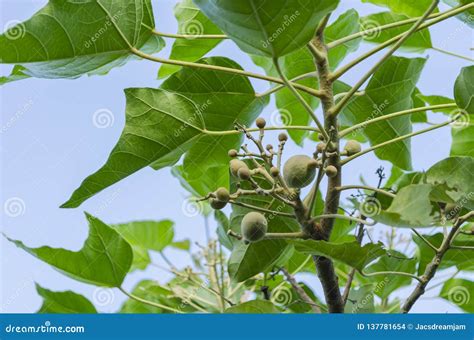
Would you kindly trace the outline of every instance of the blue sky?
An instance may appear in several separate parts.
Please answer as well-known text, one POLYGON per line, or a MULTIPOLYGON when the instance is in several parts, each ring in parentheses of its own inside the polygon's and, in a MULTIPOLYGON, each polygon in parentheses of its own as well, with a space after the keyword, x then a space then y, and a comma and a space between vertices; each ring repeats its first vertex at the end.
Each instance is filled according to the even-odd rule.
MULTIPOLYGON (((115 223, 149 219, 172 219, 176 224, 176 239, 188 238, 203 244, 205 240, 202 216, 190 217, 183 213, 183 205, 188 195, 167 169, 156 172, 149 168, 142 170, 90 199, 77 209, 58 209, 82 180, 101 166, 118 139, 124 124, 124 87, 157 87, 160 83, 156 78, 159 65, 149 61, 134 61, 112 71, 106 76, 83 77, 73 80, 27 79, 0 87, 1 109, 1 206, 19 201, 22 214, 6 214, 3 208, 1 212, 1 230, 12 238, 20 239, 30 246, 48 245, 76 250, 80 249, 88 231, 83 211, 87 211, 108 223, 115 223), (97 128, 93 118, 104 111, 109 120, 105 128, 97 128)), ((34 288, 34 281, 51 290, 74 290, 93 300, 97 293, 96 288, 69 279, 12 245, 2 238, 0 242, 1 256, 1 312, 35 312, 42 303, 34 288)), ((470 63, 429 50, 421 55, 430 57, 418 85, 424 94, 436 94, 452 97, 452 87, 461 67, 470 63)), ((449 154, 450 138, 449 129, 414 138, 413 143, 414 169, 423 170, 449 154)), ((434 46, 467 55, 472 44, 472 31, 455 18, 431 29, 434 46)), ((12 20, 25 20, 44 5, 47 1, 13 0, 1 0, 0 31, 12 20)), ((383 165, 389 171, 390 165, 377 159, 371 154, 352 162, 345 174, 345 183, 357 183, 361 174, 374 185, 377 179, 373 174, 378 166, 383 165)), ((164 32, 176 32, 176 24, 172 11, 175 0, 152 1, 158 29, 164 32)), ((246 69, 261 73, 248 56, 240 52, 231 41, 225 41, 211 54, 229 56, 246 69)), ((413 312, 458 311, 455 307, 439 299, 423 299, 414 307, 413 312)), ((136 272, 127 278, 125 285, 129 289, 143 277, 153 278, 163 282, 169 277, 155 267, 145 272, 136 272)), ((351 8, 356 8, 362 15, 384 10, 355 0, 343 1, 333 18, 351 8)), ((112 297, 106 305, 99 306, 100 311, 109 312, 116 310, 125 298, 117 291, 109 291, 112 297)), ((365 62, 362 67, 348 73, 343 80, 350 83, 356 81, 374 61, 376 57, 365 62)), ((175 263, 184 265, 190 263, 189 257, 182 252, 168 251, 175 263)), ((253 80, 257 92, 267 89, 269 84, 253 80)), ((267 119, 275 109, 273 102, 264 112, 267 119)), ((167 48, 158 55, 168 56, 172 40, 167 40, 167 48)), ((2 65, 0 74, 6 75, 12 67, 2 65)), ((367 50, 371 45, 364 44, 353 56, 367 50)), ((306 142, 305 151, 310 153, 315 144, 306 142)), ((441 121, 443 117, 433 115, 433 121, 441 121)), ((291 145, 287 154, 299 149, 291 145)))

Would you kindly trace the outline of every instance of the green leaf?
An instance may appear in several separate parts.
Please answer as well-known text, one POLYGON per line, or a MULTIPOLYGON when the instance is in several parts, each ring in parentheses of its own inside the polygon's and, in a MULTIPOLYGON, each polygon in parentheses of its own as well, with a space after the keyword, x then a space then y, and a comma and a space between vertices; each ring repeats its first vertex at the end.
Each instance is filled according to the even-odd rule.
POLYGON ((230 250, 232 250, 234 245, 235 239, 228 235, 227 233, 230 229, 230 222, 226 215, 221 211, 215 209, 214 216, 218 226, 217 227, 216 233, 218 237, 219 242, 225 247, 230 250))
MULTIPOLYGON (((422 94, 421 93, 418 88, 415 88, 412 94, 413 108, 418 108, 425 107, 425 101, 418 96, 422 94)), ((414 123, 426 123, 428 120, 426 111, 421 111, 423 112, 419 112, 411 114, 411 121, 414 123)))
POLYGON ((99 286, 114 287, 120 287, 131 265, 133 256, 131 246, 112 228, 98 219, 90 215, 86 214, 89 224, 89 235, 81 250, 77 251, 72 251, 60 248, 52 248, 48 246, 44 246, 39 248, 30 248, 26 246, 20 241, 13 240, 7 237, 7 239, 22 249, 41 260, 49 264, 64 274, 74 279, 91 284, 99 286))
MULTIPOLYGON (((276 103, 279 112, 272 112, 270 119, 273 125, 281 126, 296 125, 305 126, 310 125, 311 119, 306 110, 301 103, 289 89, 285 88, 275 93, 276 103)), ((282 71, 288 79, 290 79, 312 72, 316 72, 316 68, 313 57, 306 47, 279 58, 279 62, 282 71)), ((263 68, 269 76, 280 77, 271 59, 260 56, 251 56, 255 64, 263 68)), ((297 144, 302 145, 303 141, 308 135, 308 131, 289 130, 288 134, 297 144)), ((318 107, 319 101, 316 97, 300 91, 301 95, 314 110, 318 107)), ((317 88, 318 81, 316 77, 312 77, 298 81, 299 83, 312 88, 317 88)))
POLYGON ((363 202, 361 209, 375 212, 373 214, 369 214, 371 218, 377 221, 390 226, 403 228, 422 227, 428 227, 440 222, 440 218, 439 207, 431 200, 431 196, 434 189, 432 185, 428 184, 411 184, 401 188, 387 210, 381 210, 377 200, 363 202), (373 205, 371 211, 368 205, 373 205))
MULTIPOLYGON (((183 312, 193 312, 193 309, 179 299, 174 297, 171 291, 159 285, 158 282, 150 280, 143 280, 136 285, 132 292, 133 295, 143 299, 179 310, 183 312)), ((163 309, 153 306, 148 305, 130 298, 122 306, 119 313, 127 313, 134 314, 171 313, 167 309, 163 309)))
POLYGON ((474 199, 473 195, 474 189, 474 158, 470 157, 449 157, 433 165, 426 173, 426 182, 433 185, 434 189, 431 194, 431 198, 439 202, 452 203, 458 203, 463 207, 470 209, 474 209, 474 199))
POLYGON ((234 306, 230 307, 224 311, 226 313, 239 314, 266 314, 281 313, 272 302, 263 300, 253 300, 234 306))
MULTIPOLYGON (((474 250, 467 250, 449 249, 444 255, 439 267, 440 269, 449 268, 456 266, 460 270, 474 270, 474 250)), ((432 260, 435 254, 432 248, 428 246, 425 242, 416 236, 413 239, 418 246, 417 256, 419 262, 418 271, 419 276, 423 274, 427 266, 432 260)), ((463 235, 458 235, 452 245, 474 247, 474 241, 471 236, 463 235)), ((427 240, 437 248, 441 246, 444 236, 442 233, 437 233, 432 235, 423 235, 427 240)))
MULTIPOLYGON (((178 22, 178 33, 186 35, 211 35, 222 34, 219 28, 212 23, 194 4, 192 0, 182 0, 175 6, 174 10, 175 16, 178 22)), ((174 41, 169 59, 194 62, 200 59, 220 43, 223 39, 188 39, 178 38, 174 41)), ((174 65, 163 64, 159 69, 158 78, 164 78, 178 71, 182 67, 174 65)))
POLYGON ((441 297, 456 305, 463 310, 468 313, 474 313, 474 298, 472 295, 474 291, 474 282, 466 279, 451 279, 446 281, 440 293, 440 297, 441 297))
POLYGON ((25 67, 21 70, 22 76, 15 79, 24 78, 24 75, 42 78, 74 78, 84 74, 104 74, 114 67, 123 65, 132 57, 131 46, 150 52, 156 52, 163 48, 165 42, 159 37, 153 36, 150 29, 154 24, 150 0, 129 0, 117 2, 100 0, 102 1, 51 1, 30 19, 11 28, 0 36, 0 63, 19 64, 25 67))
POLYGON ((280 57, 302 48, 313 38, 317 27, 322 18, 336 8, 338 1, 332 0, 322 0, 318 1, 306 0, 295 1, 277 0, 272 1, 258 0, 224 1, 214 0, 195 0, 196 5, 224 32, 244 51, 248 53, 270 57, 280 57))
POLYGON ((307 240, 291 240, 290 243, 294 245, 296 250, 303 253, 308 254, 322 256, 330 258, 336 261, 339 261, 361 271, 365 268, 367 264, 380 257, 386 255, 386 253, 381 243, 375 244, 371 243, 361 246, 357 241, 342 243, 335 243, 323 241, 307 240))
POLYGON ((392 169, 391 175, 387 182, 385 186, 392 189, 393 191, 398 192, 403 188, 409 185, 414 184, 418 184, 422 182, 424 178, 424 173, 420 172, 406 172, 394 166, 392 169))
MULTIPOLYGON (((346 126, 357 124, 377 117, 412 108, 413 104, 411 97, 426 60, 421 58, 411 59, 400 57, 390 57, 375 73, 369 82, 365 90, 365 94, 352 100, 341 115, 341 123, 346 126)), ((363 132, 368 138, 372 146, 412 132, 411 118, 407 115, 398 117, 365 126, 363 132)), ((391 162, 398 167, 405 170, 411 170, 411 145, 410 138, 406 140, 390 144, 375 151, 377 157, 391 162)))
POLYGON ((469 66, 461 69, 461 71, 456 80, 454 88, 454 96, 456 103, 460 109, 464 110, 470 115, 474 114, 474 66, 469 66))
MULTIPOLYGON (((410 274, 414 274, 416 272, 417 260, 408 258, 403 254, 397 251, 391 250, 389 256, 385 256, 381 258, 367 268, 366 272, 369 273, 386 271, 401 272, 410 274)), ((372 277, 376 283, 373 292, 382 299, 386 299, 396 290, 404 286, 410 285, 412 281, 410 277, 398 275, 390 275, 385 277, 381 276, 372 277)))
MULTIPOLYGON (((361 18, 361 22, 362 30, 371 29, 377 26, 381 26, 408 19, 406 15, 397 14, 390 12, 382 12, 369 15, 361 18)), ((402 44, 401 48, 409 52, 414 52, 421 53, 432 47, 431 37, 429 30, 425 29, 415 33, 402 44)), ((364 36, 364 41, 380 44, 394 37, 407 31, 410 26, 406 25, 383 30, 377 30, 370 34, 364 36)))
POLYGON ((467 126, 459 126, 454 125, 452 128, 452 141, 450 155, 453 156, 467 156, 474 157, 474 127, 471 123, 467 126))
POLYGON ((432 0, 419 0, 415 1, 397 0, 362 0, 362 2, 371 3, 380 6, 386 7, 395 13, 404 14, 410 17, 416 17, 420 16, 425 12, 432 2, 432 0))
POLYGON ((374 287, 373 284, 368 284, 355 289, 351 289, 345 307, 345 313, 354 314, 375 313, 374 299, 374 295, 373 291, 374 287))
POLYGON ((163 220, 161 221, 139 221, 123 224, 115 225, 116 230, 132 245, 139 246, 146 249, 158 251, 158 252, 162 251, 173 242, 174 234, 174 223, 169 220, 163 220))
POLYGON ((44 313, 53 314, 51 313, 70 314, 78 313, 85 314, 92 314, 98 312, 92 303, 88 299, 81 295, 71 291, 55 292, 42 287, 36 283, 36 289, 38 293, 43 299, 43 303, 37 313, 44 313))
MULTIPOLYGON (((118 143, 112 151, 105 165, 95 173, 89 176, 62 207, 67 208, 77 207, 84 201, 107 187, 152 164, 156 168, 172 165, 186 152, 183 167, 188 180, 207 183, 211 177, 214 184, 212 191, 221 186, 228 186, 228 150, 239 146, 242 137, 238 134, 224 135, 210 135, 207 131, 233 130, 235 122, 247 124, 256 118, 266 104, 266 100, 257 97, 247 77, 236 75, 223 75, 217 71, 200 69, 196 70, 184 69, 169 78, 163 85, 163 89, 142 88, 126 89, 126 124, 118 143), (218 166, 219 172, 211 173, 207 170, 218 166)), ((202 60, 203 63, 239 68, 237 64, 226 58, 210 58, 202 60)), ((197 187, 201 194, 206 194, 211 189, 204 185, 197 187)))
MULTIPOLYGON (((325 42, 329 43, 349 35, 359 32, 360 28, 359 20, 359 16, 356 10, 350 9, 342 14, 330 25, 324 31, 325 42)), ((330 67, 334 70, 344 59, 349 54, 357 50, 360 44, 361 40, 359 37, 358 39, 354 39, 345 43, 330 49, 328 53, 329 63, 330 67)))

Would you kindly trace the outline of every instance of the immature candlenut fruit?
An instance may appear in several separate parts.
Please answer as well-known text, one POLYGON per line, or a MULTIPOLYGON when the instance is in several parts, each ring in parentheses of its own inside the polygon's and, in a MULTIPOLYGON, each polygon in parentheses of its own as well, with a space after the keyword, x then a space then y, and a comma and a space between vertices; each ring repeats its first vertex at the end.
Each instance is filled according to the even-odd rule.
POLYGON ((316 171, 318 164, 316 160, 305 155, 295 155, 290 158, 285 164, 283 170, 284 179, 288 185, 293 188, 301 188, 305 187, 311 183, 315 177, 316 171))
POLYGON ((325 172, 328 177, 333 178, 331 177, 336 177, 338 173, 338 171, 336 167, 332 165, 330 165, 326 167, 325 172))
POLYGON ((232 159, 229 166, 230 168, 231 174, 236 177, 238 176, 238 173, 239 169, 244 168, 248 169, 248 167, 246 163, 240 160, 236 159, 232 159))
POLYGON ((351 156, 360 152, 362 148, 361 149, 361 145, 358 141, 354 140, 348 140, 344 148, 345 153, 347 156, 351 156))
POLYGON ((256 212, 250 212, 245 215, 242 220, 241 225, 241 233, 245 241, 251 242, 255 242, 260 240, 264 238, 264 237, 267 232, 268 226, 267 221, 263 214, 256 212))
POLYGON ((229 192, 226 188, 222 187, 221 187, 217 189, 215 193, 217 200, 224 202, 228 202, 230 198, 230 196, 229 192))
POLYGON ((209 204, 210 202, 210 205, 213 209, 218 210, 222 209, 226 206, 227 202, 221 201, 217 199, 213 198, 211 198, 209 204))

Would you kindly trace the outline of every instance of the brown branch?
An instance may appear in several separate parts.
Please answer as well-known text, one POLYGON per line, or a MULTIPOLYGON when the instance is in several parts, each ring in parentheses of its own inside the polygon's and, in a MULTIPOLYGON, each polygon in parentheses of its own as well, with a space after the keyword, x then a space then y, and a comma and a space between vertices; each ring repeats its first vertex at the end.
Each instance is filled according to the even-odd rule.
POLYGON ((402 313, 408 313, 416 302, 425 292, 427 286, 431 280, 432 280, 436 273, 444 256, 449 249, 452 248, 451 244, 454 239, 458 233, 461 226, 465 222, 474 216, 474 211, 471 212, 463 216, 458 218, 454 225, 447 236, 443 240, 441 245, 436 252, 435 255, 431 261, 427 266, 424 273, 421 277, 419 282, 415 289, 407 299, 404 304, 402 308, 402 313))
MULTIPOLYGON (((321 97, 320 96, 324 115, 324 127, 328 134, 328 138, 324 141, 327 146, 327 165, 335 166, 338 171, 336 176, 328 178, 328 185, 325 200, 325 206, 323 214, 328 215, 337 214, 339 206, 340 196, 340 191, 335 188, 341 187, 341 169, 340 164, 338 128, 337 115, 331 113, 334 106, 334 96, 332 84, 330 77, 330 68, 328 58, 327 49, 322 31, 318 31, 318 33, 312 42, 312 47, 310 49, 313 53, 317 69, 320 87, 321 97)), ((344 313, 344 305, 339 287, 339 283, 332 260, 321 256, 313 256, 319 279, 322 285, 329 313, 344 313)), ((315 223, 314 230, 318 225, 318 235, 312 238, 323 240, 328 240, 334 224, 335 218, 325 218, 320 220, 320 225, 315 223)))

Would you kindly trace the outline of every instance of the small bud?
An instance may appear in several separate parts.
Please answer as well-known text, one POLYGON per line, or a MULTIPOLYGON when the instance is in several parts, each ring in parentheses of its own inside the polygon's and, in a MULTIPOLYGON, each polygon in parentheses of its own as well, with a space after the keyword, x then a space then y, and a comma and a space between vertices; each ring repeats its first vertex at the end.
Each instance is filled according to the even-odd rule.
POLYGON ((248 167, 241 167, 237 172, 237 176, 242 180, 249 180, 251 175, 249 170, 248 167))
POLYGON ((337 168, 334 166, 330 165, 326 167, 325 172, 328 177, 332 178, 336 176, 337 176, 338 172, 337 168))
POLYGON ((278 177, 280 173, 279 169, 275 167, 271 167, 270 172, 272 177, 278 177))
POLYGON ((266 122, 264 118, 260 117, 256 119, 256 124, 259 129, 263 129, 266 125, 266 122))
POLYGON ((285 133, 283 132, 278 135, 278 140, 281 142, 286 142, 288 139, 288 135, 285 133))
POLYGON ((218 199, 211 198, 210 200, 210 204, 212 208, 216 210, 220 210, 224 208, 225 207, 227 203, 222 201, 216 200, 218 199))
POLYGON ((233 149, 232 149, 228 151, 228 156, 232 158, 233 158, 237 157, 238 153, 237 150, 233 149))
POLYGON ((266 150, 269 151, 273 150, 273 146, 271 144, 267 144, 266 146, 266 150))
POLYGON ((326 143, 320 142, 322 143, 318 143, 316 147, 317 154, 318 153, 323 153, 327 146, 326 143))
POLYGON ((229 192, 226 188, 222 187, 221 187, 217 189, 215 193, 217 200, 218 200, 222 202, 228 202, 230 198, 230 196, 229 192))
POLYGON ((318 134, 318 139, 321 141, 325 141, 325 139, 324 135, 320 134, 318 134))

